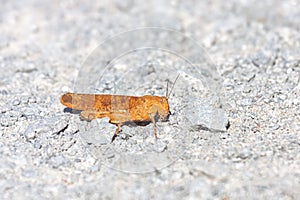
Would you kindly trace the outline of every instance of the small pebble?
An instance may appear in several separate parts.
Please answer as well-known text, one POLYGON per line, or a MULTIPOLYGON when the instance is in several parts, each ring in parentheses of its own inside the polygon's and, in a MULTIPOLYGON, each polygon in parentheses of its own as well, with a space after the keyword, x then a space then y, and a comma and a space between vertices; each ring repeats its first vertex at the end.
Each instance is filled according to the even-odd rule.
POLYGON ((20 103, 20 100, 16 99, 17 100, 14 100, 12 104, 13 106, 17 106, 20 105, 21 101, 20 103))

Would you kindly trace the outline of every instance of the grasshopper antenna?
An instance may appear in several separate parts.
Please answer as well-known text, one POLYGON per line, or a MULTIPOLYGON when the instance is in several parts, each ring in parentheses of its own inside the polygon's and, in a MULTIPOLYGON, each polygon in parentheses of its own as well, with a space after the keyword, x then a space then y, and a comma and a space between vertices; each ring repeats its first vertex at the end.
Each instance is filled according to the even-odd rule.
POLYGON ((166 98, 168 95, 168 80, 167 83, 166 94, 166 98))
POLYGON ((167 92, 166 97, 168 100, 170 96, 174 87, 174 86, 180 75, 181 74, 178 74, 175 80, 169 93, 168 92, 168 81, 167 84, 167 92))

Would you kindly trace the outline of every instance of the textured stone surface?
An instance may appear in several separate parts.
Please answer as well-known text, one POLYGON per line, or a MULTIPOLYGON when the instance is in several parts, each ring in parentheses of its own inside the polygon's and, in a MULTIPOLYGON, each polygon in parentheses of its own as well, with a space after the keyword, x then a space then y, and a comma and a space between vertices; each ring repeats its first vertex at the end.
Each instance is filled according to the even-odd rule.
MULTIPOLYGON (((116 0, 112 1, 66 1, 60 2, 27 0, 13 2, 7 1, 1 2, 0 13, 0 195, 3 199, 117 199, 221 199, 299 199, 300 177, 300 65, 300 35, 299 31, 300 17, 299 2, 294 0, 282 1, 176 1, 158 1, 140 2, 116 0), (156 144, 153 140, 153 127, 125 127, 113 145, 108 144, 115 128, 104 119, 86 125, 100 128, 85 137, 82 131, 78 115, 66 112, 59 102, 59 97, 62 93, 72 91, 83 64, 92 51, 108 37, 129 30, 146 26, 158 26, 177 30, 193 38, 206 49, 216 66, 215 74, 221 77, 224 93, 218 93, 221 103, 212 109, 205 101, 198 103, 193 101, 196 94, 201 95, 202 85, 190 76, 179 78, 170 101, 172 114, 168 123, 158 122, 158 128, 160 139, 156 144), (184 80, 188 80, 190 88, 180 90, 184 80), (191 107, 185 107, 181 102, 191 102, 196 103, 191 107), (142 169, 152 169, 151 173, 142 173, 142 169), (123 173, 130 168, 137 173, 123 173), (145 151, 153 154, 138 154, 145 151)), ((180 59, 155 52, 137 52, 121 58, 114 66, 117 71, 106 74, 102 79, 108 81, 96 88, 100 91, 113 92, 115 75, 135 66, 142 66, 136 73, 143 76, 128 75, 127 80, 138 80, 136 85, 119 82, 119 91, 134 90, 151 94, 165 94, 165 80, 154 77, 170 75, 165 71, 157 72, 155 66, 182 66, 180 59), (157 55, 157 60, 150 59, 157 55)), ((129 40, 111 49, 100 49, 103 53, 114 52, 114 49, 131 44, 129 40)), ((162 35, 156 38, 158 43, 166 38, 162 35)), ((168 78, 173 82, 176 73, 168 78)), ((184 42, 173 45, 186 46, 184 42)))

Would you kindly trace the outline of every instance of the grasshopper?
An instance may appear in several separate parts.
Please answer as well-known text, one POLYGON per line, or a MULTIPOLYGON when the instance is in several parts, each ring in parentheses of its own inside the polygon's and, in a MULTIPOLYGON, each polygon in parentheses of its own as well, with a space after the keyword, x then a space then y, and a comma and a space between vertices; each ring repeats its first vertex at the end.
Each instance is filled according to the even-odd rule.
POLYGON ((121 131, 121 126, 130 124, 134 123, 138 125, 147 125, 152 122, 154 126, 154 135, 157 139, 156 126, 156 122, 159 120, 163 121, 167 121, 170 115, 170 108, 169 104, 168 99, 171 93, 175 83, 178 79, 179 75, 178 75, 171 89, 170 93, 168 93, 168 86, 167 89, 166 96, 153 96, 149 95, 141 96, 125 96, 121 95, 99 94, 87 94, 71 93, 67 93, 61 96, 60 101, 63 105, 69 108, 81 111, 80 115, 80 119, 90 121, 97 118, 103 118, 108 117, 111 124, 115 124, 117 128, 111 140, 112 143, 121 131))

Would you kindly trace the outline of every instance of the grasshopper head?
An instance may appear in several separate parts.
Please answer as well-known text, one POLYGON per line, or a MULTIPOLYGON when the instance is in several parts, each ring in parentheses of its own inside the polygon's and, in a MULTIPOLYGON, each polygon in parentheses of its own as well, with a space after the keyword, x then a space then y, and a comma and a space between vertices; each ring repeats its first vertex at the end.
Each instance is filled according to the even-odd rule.
POLYGON ((163 96, 164 97, 159 97, 156 106, 158 118, 162 121, 167 121, 169 117, 170 114, 169 105, 167 98, 163 96))
POLYGON ((155 119, 155 121, 161 120, 162 121, 167 121, 169 117, 170 114, 169 105, 167 98, 163 96, 155 96, 145 95, 147 96, 143 96, 144 106, 146 109, 148 115, 154 117, 155 119))

